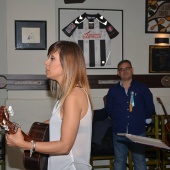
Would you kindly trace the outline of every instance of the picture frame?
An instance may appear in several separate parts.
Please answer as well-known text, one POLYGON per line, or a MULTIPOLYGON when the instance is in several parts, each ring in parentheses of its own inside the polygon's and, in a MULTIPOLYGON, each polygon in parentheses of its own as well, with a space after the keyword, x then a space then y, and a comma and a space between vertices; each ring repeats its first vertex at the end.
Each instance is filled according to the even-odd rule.
MULTIPOLYGON (((74 41, 80 45, 84 53, 86 65, 87 70, 88 69, 117 69, 117 65, 123 58, 123 10, 119 10, 99 9, 89 9, 63 8, 59 8, 58 11, 58 26, 59 24, 58 39, 61 40, 74 41), (90 38, 86 36, 98 36, 99 34, 94 31, 93 24, 89 24, 86 28, 85 30, 85 23, 89 21, 87 17, 89 16, 95 18, 98 14, 109 22, 111 25, 105 28, 104 29, 108 31, 108 32, 114 28, 117 32, 118 30, 118 35, 111 39, 110 38, 110 43, 108 46, 104 44, 101 45, 97 39, 96 37, 90 38), (77 20, 76 19, 76 18, 81 16, 85 17, 83 16, 86 15, 86 19, 85 19, 77 25, 76 29, 74 30, 73 31, 71 36, 66 34, 66 31, 69 31, 69 29, 74 29, 75 23, 72 22, 77 20), (75 35, 79 28, 79 25, 84 25, 84 28, 81 30, 81 38, 80 37, 80 34, 77 34, 79 37, 76 37, 75 35), (110 45, 110 49, 105 52, 106 48, 104 48, 109 46, 110 45), (92 50, 89 48, 93 48, 93 49, 92 56, 91 53, 92 50), (103 50, 97 51, 100 49, 105 49, 103 50), (92 25, 92 27, 91 28, 87 28, 91 26, 92 25), (97 41, 98 41, 98 45, 96 45, 97 41), (101 54, 104 52, 106 54, 101 54), (83 37, 85 37, 85 39, 82 38, 83 37), (91 44, 92 41, 92 46, 91 44)), ((92 23, 97 23, 97 19, 94 19, 92 23)))
POLYGON ((149 73, 170 73, 170 46, 158 46, 150 45, 149 48, 149 73))
POLYGON ((47 48, 47 22, 45 21, 35 21, 27 20, 15 20, 15 49, 18 50, 46 50, 47 48))
POLYGON ((145 13, 145 33, 154 33, 169 34, 170 32, 170 11, 169 7, 170 5, 170 1, 165 0, 161 0, 157 1, 157 0, 152 1, 148 0, 145 0, 145 8, 146 6, 145 13))

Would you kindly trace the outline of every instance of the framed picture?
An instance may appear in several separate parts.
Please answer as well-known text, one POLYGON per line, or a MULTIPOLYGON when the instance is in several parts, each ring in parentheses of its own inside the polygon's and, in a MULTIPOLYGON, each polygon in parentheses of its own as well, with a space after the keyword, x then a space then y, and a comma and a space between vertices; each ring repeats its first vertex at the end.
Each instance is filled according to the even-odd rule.
POLYGON ((153 45, 149 46, 149 72, 152 73, 169 73, 170 71, 170 46, 151 46, 153 45))
POLYGON ((118 62, 123 59, 123 11, 121 10, 87 9, 78 9, 58 8, 58 14, 59 20, 58 18, 59 32, 59 40, 73 41, 79 44, 82 49, 84 53, 86 65, 86 69, 116 69, 118 62))
POLYGON ((47 48, 47 44, 46 35, 47 37, 46 28, 46 21, 32 21, 28 20, 28 21, 19 20, 15 20, 15 49, 18 50, 46 50, 47 48))
POLYGON ((169 34, 170 32, 170 1, 168 0, 149 0, 145 0, 146 4, 145 21, 145 32, 148 33, 159 33, 164 34, 162 33, 169 34))

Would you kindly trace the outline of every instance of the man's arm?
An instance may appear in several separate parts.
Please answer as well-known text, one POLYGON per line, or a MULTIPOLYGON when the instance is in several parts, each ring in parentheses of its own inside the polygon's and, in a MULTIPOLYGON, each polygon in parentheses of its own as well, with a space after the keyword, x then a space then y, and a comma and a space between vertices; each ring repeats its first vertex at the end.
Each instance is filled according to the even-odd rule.
POLYGON ((106 107, 105 105, 106 109, 106 114, 111 118, 112 118, 113 106, 113 102, 112 89, 109 89, 109 90, 106 97, 106 107))
POLYGON ((148 88, 146 91, 145 89, 145 93, 144 96, 145 94, 144 98, 145 96, 145 100, 146 114, 146 119, 153 117, 152 116, 155 112, 155 108, 153 100, 153 96, 150 90, 148 88))

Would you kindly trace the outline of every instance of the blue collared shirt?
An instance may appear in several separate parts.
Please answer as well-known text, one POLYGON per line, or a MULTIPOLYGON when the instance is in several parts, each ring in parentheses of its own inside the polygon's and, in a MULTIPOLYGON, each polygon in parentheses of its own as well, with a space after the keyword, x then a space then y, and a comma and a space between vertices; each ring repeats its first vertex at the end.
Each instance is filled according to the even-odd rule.
POLYGON ((106 104, 106 111, 108 115, 112 118, 113 133, 117 134, 118 133, 128 133, 136 135, 138 135, 146 131, 145 126, 145 120, 152 117, 154 110, 153 96, 151 92, 146 85, 143 84, 132 80, 131 85, 126 93, 125 88, 121 86, 119 82, 111 88, 109 90, 107 95, 106 104), (133 94, 134 106, 133 105, 132 110, 130 113, 129 101, 130 103, 131 94, 133 94))

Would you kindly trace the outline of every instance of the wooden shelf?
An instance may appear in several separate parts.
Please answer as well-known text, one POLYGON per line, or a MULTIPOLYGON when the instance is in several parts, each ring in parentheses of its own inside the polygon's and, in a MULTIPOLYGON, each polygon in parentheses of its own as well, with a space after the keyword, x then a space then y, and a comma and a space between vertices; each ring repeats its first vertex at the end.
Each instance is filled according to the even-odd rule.
MULTIPOLYGON (((49 81, 46 77, 45 75, 26 75, 10 74, 8 75, 0 75, 0 87, 1 89, 4 88, 8 90, 49 90, 49 81), (6 83, 5 85, 3 84, 6 83)), ((170 86, 170 75, 165 75, 163 74, 159 75, 155 75, 148 74, 144 75, 134 75, 133 78, 135 80, 141 82, 145 84, 150 88, 169 88, 170 86)), ((116 75, 88 75, 89 82, 91 90, 92 89, 107 89, 113 86, 119 81, 119 77, 116 75)))

